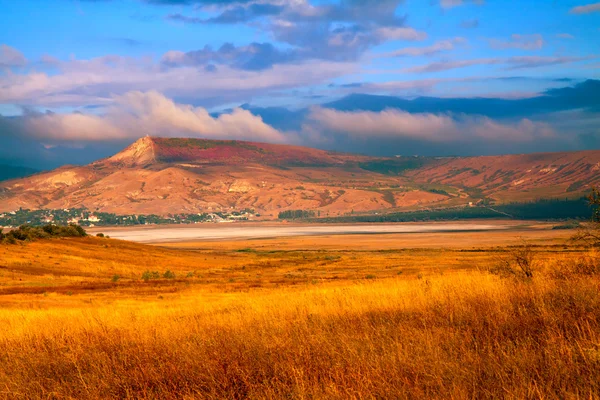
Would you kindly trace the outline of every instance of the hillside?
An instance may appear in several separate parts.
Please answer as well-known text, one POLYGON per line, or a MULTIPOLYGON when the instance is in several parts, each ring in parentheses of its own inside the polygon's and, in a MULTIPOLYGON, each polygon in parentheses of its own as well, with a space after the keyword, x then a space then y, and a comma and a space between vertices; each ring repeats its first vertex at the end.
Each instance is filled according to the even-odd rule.
POLYGON ((155 214, 213 212, 252 209, 269 217, 285 210, 316 210, 324 217, 356 213, 463 205, 485 198, 500 202, 581 196, 591 184, 600 182, 600 151, 462 158, 432 158, 414 157, 380 158, 329 152, 305 147, 238 141, 224 141, 193 139, 170 139, 145 137, 137 141, 116 155, 85 166, 64 166, 56 170, 0 183, 0 213, 17 209, 56 209, 82 207, 120 214, 155 214))
POLYGON ((178 138, 154 138, 147 137, 140 139, 118 154, 105 160, 101 160, 93 165, 108 165, 117 164, 130 166, 145 165, 155 163, 191 163, 198 166, 205 165, 240 165, 246 163, 260 164, 272 166, 331 166, 342 165, 349 161, 359 161, 369 159, 369 157, 339 154, 305 147, 243 141, 178 138))
POLYGON ((580 194, 591 186, 600 183, 600 151, 581 151, 578 152, 544 153, 445 159, 420 169, 407 172, 408 176, 416 181, 468 188, 475 197, 489 197, 500 202, 533 200, 540 198, 572 197, 580 194))
POLYGON ((37 170, 31 168, 16 166, 0 164, 0 181, 19 178, 29 176, 34 174, 38 172, 37 170))

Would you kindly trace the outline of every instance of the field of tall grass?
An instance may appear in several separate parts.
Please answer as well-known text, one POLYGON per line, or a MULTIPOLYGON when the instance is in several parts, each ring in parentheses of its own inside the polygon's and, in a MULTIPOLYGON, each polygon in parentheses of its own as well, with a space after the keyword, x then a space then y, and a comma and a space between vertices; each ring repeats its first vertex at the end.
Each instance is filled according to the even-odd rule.
POLYGON ((293 399, 444 398, 570 398, 594 399, 600 397, 600 255, 578 252, 550 257, 536 264, 534 277, 489 273, 487 266, 456 272, 343 281, 336 284, 285 286, 221 292, 193 286, 172 297, 137 298, 134 292, 115 301, 95 303, 93 296, 85 306, 0 308, 0 398, 104 399, 113 398, 176 399, 241 399, 288 398, 293 399))

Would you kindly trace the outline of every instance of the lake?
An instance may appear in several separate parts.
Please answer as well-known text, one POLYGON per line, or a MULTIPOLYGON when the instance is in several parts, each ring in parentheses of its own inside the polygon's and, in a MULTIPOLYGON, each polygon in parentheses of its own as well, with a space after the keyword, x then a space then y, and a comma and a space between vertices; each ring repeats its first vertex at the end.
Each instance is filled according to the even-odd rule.
POLYGON ((501 230, 511 228, 511 224, 499 223, 481 223, 438 222, 434 223, 365 224, 333 224, 329 225, 273 224, 211 224, 176 226, 129 227, 123 228, 117 227, 97 228, 90 230, 90 233, 101 232, 114 238, 143 243, 157 243, 214 240, 235 240, 298 236, 321 235, 377 234, 420 233, 443 232, 461 232, 501 230))

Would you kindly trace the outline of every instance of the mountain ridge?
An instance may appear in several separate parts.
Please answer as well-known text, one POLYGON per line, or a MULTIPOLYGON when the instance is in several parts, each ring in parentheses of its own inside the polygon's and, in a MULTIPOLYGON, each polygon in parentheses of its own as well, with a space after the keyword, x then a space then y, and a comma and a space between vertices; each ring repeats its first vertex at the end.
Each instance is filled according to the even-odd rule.
POLYGON ((92 164, 120 164, 132 166, 156 163, 191 162, 202 164, 234 164, 245 162, 273 165, 291 166, 306 165, 339 165, 349 160, 366 160, 374 157, 320 150, 308 147, 285 144, 276 144, 238 140, 223 140, 188 138, 164 138, 147 136, 138 140, 120 152, 106 159, 98 161, 92 164))
POLYGON ((374 157, 332 152, 298 146, 241 141, 176 138, 143 137, 112 156, 84 166, 68 166, 29 177, 0 182, 0 213, 20 209, 56 209, 81 207, 122 214, 155 214, 194 213, 239 210, 251 208, 268 217, 287 210, 318 210, 323 216, 394 211, 439 207, 467 206, 485 199, 492 202, 528 201, 540 198, 560 198, 581 196, 594 184, 600 184, 600 150, 495 156, 459 157, 374 157))
MULTIPOLYGON (((578 109, 591 111, 600 109, 600 80, 588 79, 569 86, 550 89, 528 98, 461 97, 441 97, 421 96, 410 99, 391 95, 372 94, 356 92, 348 94, 340 98, 321 104, 320 107, 347 112, 357 112, 362 111, 379 112, 389 109, 399 110, 411 113, 454 114, 477 115, 500 119, 521 118, 548 113, 578 109)), ((310 112, 310 108, 291 110, 281 107, 261 107, 245 104, 241 107, 261 117, 268 124, 278 129, 285 130, 291 130, 300 129, 305 118, 310 112)))
MULTIPOLYGON (((120 152, 110 157, 103 162, 107 163, 122 164, 128 166, 144 165, 149 163, 156 162, 156 156, 154 146, 154 142, 151 137, 146 136, 146 137, 139 139, 120 152)), ((103 163, 101 161, 91 164, 103 163)))
POLYGON ((30 176, 39 172, 39 170, 27 167, 10 165, 0 164, 0 181, 2 181, 30 176))

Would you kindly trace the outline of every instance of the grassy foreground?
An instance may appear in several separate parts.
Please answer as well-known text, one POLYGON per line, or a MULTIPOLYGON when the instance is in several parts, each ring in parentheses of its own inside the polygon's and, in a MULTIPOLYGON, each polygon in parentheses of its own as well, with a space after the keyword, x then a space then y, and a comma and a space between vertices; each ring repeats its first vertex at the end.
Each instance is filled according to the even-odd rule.
MULTIPOLYGON (((49 272, 50 267, 28 275, 33 288, 45 283, 46 292, 5 292, 0 315, 0 394, 4 398, 68 398, 83 399, 128 398, 168 399, 175 398, 306 398, 348 399, 353 398, 600 398, 600 255, 571 249, 572 253, 548 253, 538 262, 533 279, 503 278, 485 271, 485 264, 463 269, 429 269, 413 274, 392 274, 382 265, 383 274, 366 279, 347 271, 347 279, 314 282, 313 277, 300 284, 272 284, 259 287, 205 281, 194 276, 190 282, 158 281, 154 284, 133 279, 122 286, 64 294, 60 290, 67 280, 75 288, 77 280, 102 281, 116 270, 135 267, 114 264, 110 247, 92 273, 89 265, 63 276, 49 272), (57 287, 46 285, 55 278, 57 287)), ((90 238, 73 242, 86 252, 92 246, 123 246, 119 253, 132 256, 140 248, 139 263, 162 259, 164 264, 187 270, 192 259, 211 259, 212 253, 187 253, 90 238)), ((245 250, 219 255, 231 258, 228 271, 243 281, 234 265, 267 265, 288 275, 292 261, 304 256, 313 261, 294 268, 335 268, 309 252, 300 256, 294 253, 275 267, 269 257, 245 250)), ((60 247, 72 242, 61 241, 27 245, 4 253, 4 263, 21 268, 17 275, 5 278, 2 288, 29 288, 24 282, 27 260, 53 248, 60 256, 60 247)), ((333 255, 330 263, 366 264, 379 253, 333 255)), ((461 254, 442 252, 438 260, 453 264, 461 254)), ((484 253, 471 260, 485 260, 484 253)))

